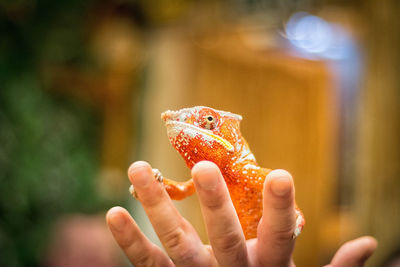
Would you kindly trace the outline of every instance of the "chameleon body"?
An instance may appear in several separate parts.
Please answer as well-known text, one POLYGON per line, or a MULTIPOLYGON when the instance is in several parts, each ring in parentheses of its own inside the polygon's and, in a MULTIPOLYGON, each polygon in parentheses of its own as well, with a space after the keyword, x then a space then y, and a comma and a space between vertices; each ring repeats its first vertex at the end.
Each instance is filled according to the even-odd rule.
MULTIPOLYGON (((271 170, 259 166, 246 141, 241 134, 240 127, 241 116, 232 113, 201 106, 197 106, 176 111, 166 111, 160 115, 167 129, 167 134, 172 145, 181 155, 190 169, 197 163, 204 160, 212 161, 219 167, 229 190, 230 196, 236 211, 246 238, 247 239, 256 237, 258 223, 262 215, 262 200, 264 179, 271 170)), ((194 193, 194 185, 192 179, 185 182, 177 182, 167 179, 161 179, 166 189, 172 199, 182 199, 194 193)), ((293 237, 299 235, 305 222, 302 213, 296 206, 296 227, 293 237)))

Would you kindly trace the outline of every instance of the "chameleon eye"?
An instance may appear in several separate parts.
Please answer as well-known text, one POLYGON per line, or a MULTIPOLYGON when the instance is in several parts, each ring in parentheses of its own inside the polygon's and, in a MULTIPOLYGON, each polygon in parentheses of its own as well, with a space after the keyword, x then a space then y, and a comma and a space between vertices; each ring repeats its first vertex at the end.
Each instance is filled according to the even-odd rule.
POLYGON ((206 115, 203 120, 202 127, 206 129, 211 130, 215 128, 215 123, 216 125, 215 121, 216 121, 214 117, 211 115, 206 115))

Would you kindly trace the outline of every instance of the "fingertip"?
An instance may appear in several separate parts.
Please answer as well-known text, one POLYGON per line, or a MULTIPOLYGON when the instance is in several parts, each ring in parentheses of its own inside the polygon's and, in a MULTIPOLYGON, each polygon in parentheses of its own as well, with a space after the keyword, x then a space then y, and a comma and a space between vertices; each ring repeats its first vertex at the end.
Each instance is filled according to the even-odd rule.
POLYGON ((217 165, 215 163, 208 161, 202 161, 198 163, 192 168, 192 176, 194 181, 196 185, 200 186, 201 189, 207 190, 211 190, 215 189, 215 188, 219 182, 221 174, 219 169, 217 165))
POLYGON ((285 170, 279 169, 270 172, 267 176, 265 186, 269 186, 269 189, 270 187, 272 193, 276 196, 281 197, 288 195, 293 189, 293 180, 291 174, 285 170))
POLYGON ((128 169, 128 176, 131 183, 132 183, 133 185, 135 180, 135 184, 144 186, 145 185, 147 184, 148 180, 149 179, 135 179, 142 176, 140 174, 146 173, 144 174, 151 174, 152 172, 151 165, 148 163, 144 161, 137 161, 133 163, 132 163, 128 169))
POLYGON ((283 169, 274 169, 276 170, 272 170, 267 176, 267 177, 271 177, 271 178, 275 177, 279 177, 286 176, 292 178, 292 175, 287 171, 283 169))
POLYGON ((370 236, 363 236, 356 239, 346 242, 344 246, 353 247, 363 248, 364 251, 374 251, 377 247, 378 244, 376 239, 374 237, 370 236))
POLYGON ((364 237, 366 241, 363 241, 367 243, 372 247, 377 248, 378 244, 378 243, 377 239, 371 236, 366 236, 364 237))
POLYGON ((150 164, 144 161, 136 161, 129 166, 128 171, 128 175, 129 177, 136 173, 139 170, 143 168, 147 168, 151 169, 151 168, 150 164))
POLYGON ((378 244, 378 242, 374 237, 370 236, 364 236, 359 239, 359 242, 361 242, 361 246, 363 246, 366 250, 366 255, 367 259, 377 248, 378 244))
POLYGON ((117 214, 123 212, 127 211, 126 210, 125 208, 118 206, 114 206, 116 207, 113 207, 107 211, 106 217, 113 216, 111 215, 117 214))
POLYGON ((194 165, 191 171, 192 173, 192 175, 197 174, 200 172, 204 172, 210 169, 218 169, 218 166, 213 162, 204 160, 199 162, 194 165))
POLYGON ((370 236, 364 236, 347 242, 338 249, 332 260, 332 266, 362 266, 372 254, 373 254, 377 247, 377 243, 376 239, 370 236))
POLYGON ((122 231, 124 228, 127 222, 127 218, 126 214, 128 213, 125 208, 120 207, 116 206, 118 207, 114 207, 109 210, 106 215, 106 219, 107 223, 112 230, 118 231, 122 231))

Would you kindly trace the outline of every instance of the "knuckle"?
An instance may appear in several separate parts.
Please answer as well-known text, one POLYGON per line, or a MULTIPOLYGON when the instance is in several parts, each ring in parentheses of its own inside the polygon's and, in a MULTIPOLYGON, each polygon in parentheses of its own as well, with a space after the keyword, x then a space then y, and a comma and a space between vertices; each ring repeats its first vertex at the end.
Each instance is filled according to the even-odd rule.
POLYGON ((205 206, 206 207, 211 211, 218 211, 224 208, 227 202, 227 200, 223 195, 216 193, 216 194, 209 196, 202 201, 205 206))
POLYGON ((139 243, 135 244, 133 244, 129 247, 123 249, 125 253, 133 264, 137 267, 148 267, 157 266, 157 259, 155 251, 155 245, 151 244, 152 245, 147 245, 139 243))
POLYGON ((140 254, 133 258, 133 262, 134 266, 141 267, 151 267, 156 266, 155 261, 154 259, 147 254, 140 254))
POLYGON ((186 235, 182 228, 178 227, 179 228, 174 229, 165 235, 163 241, 164 245, 166 248, 173 261, 185 262, 189 261, 194 257, 196 253, 195 252, 192 248, 186 241, 186 235))
POLYGON ((209 201, 208 201, 205 203, 207 208, 211 211, 217 211, 222 209, 224 205, 223 201, 222 201, 219 199, 213 199, 209 201))
POLYGON ((223 234, 218 237, 214 240, 214 244, 218 249, 219 250, 224 253, 235 253, 239 251, 242 244, 241 239, 242 241, 242 236, 240 233, 236 233, 236 232, 231 231, 223 234))
POLYGON ((164 238, 164 242, 165 246, 169 249, 175 249, 179 247, 181 242, 184 237, 184 234, 182 229, 180 228, 176 228, 165 234, 164 238))
POLYGON ((266 224, 262 226, 268 229, 268 234, 266 234, 270 237, 268 238, 269 242, 273 242, 276 246, 281 246, 293 240, 293 235, 295 228, 295 224, 291 222, 287 221, 288 222, 283 222, 279 224, 270 223, 266 223, 266 224))
POLYGON ((274 237, 273 239, 276 244, 280 246, 280 245, 285 244, 293 239, 294 228, 290 227, 290 228, 281 229, 277 229, 274 233, 274 237))

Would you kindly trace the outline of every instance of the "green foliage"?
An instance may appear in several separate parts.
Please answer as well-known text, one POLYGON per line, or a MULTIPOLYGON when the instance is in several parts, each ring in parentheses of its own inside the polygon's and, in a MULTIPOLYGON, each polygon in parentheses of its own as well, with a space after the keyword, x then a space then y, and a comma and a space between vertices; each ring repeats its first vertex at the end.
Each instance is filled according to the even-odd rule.
POLYGON ((71 100, 50 94, 45 92, 40 73, 40 67, 47 62, 55 63, 85 62, 85 52, 82 26, 85 18, 86 6, 90 1, 19 1, 0 2, 0 230, 0 266, 38 266, 52 225, 61 214, 73 212, 97 212, 105 209, 107 203, 98 196, 94 182, 98 169, 97 146, 99 121, 94 112, 87 107, 71 100))
POLYGON ((97 164, 95 144, 97 123, 92 113, 74 103, 49 97, 38 86, 33 77, 28 76, 9 83, 7 89, 1 91, 0 120, 1 124, 0 139, 0 206, 0 266, 24 266, 32 264, 38 261, 50 226, 59 215, 68 212, 95 212, 101 208, 101 201, 95 191, 94 179, 96 174, 97 164))

